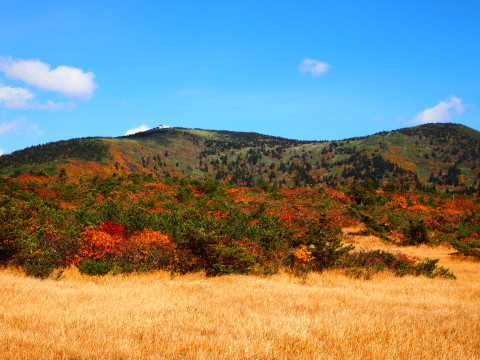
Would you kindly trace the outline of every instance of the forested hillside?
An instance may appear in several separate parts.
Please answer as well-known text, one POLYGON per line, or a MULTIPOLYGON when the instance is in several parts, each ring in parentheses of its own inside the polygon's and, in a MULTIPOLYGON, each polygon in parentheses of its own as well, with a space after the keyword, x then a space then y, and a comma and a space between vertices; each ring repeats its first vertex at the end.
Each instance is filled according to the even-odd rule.
POLYGON ((420 126, 379 133, 365 137, 331 141, 300 141, 264 135, 255 133, 176 128, 151 130, 124 137, 76 139, 32 147, 0 157, 0 173, 11 176, 26 172, 35 173, 45 172, 50 175, 62 173, 72 179, 95 173, 105 177, 113 173, 126 173, 137 171, 162 179, 174 176, 200 180, 212 178, 222 182, 248 187, 266 184, 277 186, 293 186, 300 187, 324 184, 331 187, 340 186, 349 186, 355 183, 368 183, 376 188, 399 189, 441 190, 449 192, 472 193, 478 191, 480 168, 480 132, 459 124, 428 124, 420 126))

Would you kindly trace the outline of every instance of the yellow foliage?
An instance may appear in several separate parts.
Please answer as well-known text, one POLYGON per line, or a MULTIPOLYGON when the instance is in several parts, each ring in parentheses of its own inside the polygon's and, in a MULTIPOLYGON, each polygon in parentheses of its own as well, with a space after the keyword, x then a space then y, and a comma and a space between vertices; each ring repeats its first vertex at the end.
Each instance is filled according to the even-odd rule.
POLYGON ((305 245, 301 245, 301 246, 293 251, 293 255, 296 266, 297 265, 301 267, 305 267, 308 264, 314 260, 314 258, 312 254, 307 248, 305 245))

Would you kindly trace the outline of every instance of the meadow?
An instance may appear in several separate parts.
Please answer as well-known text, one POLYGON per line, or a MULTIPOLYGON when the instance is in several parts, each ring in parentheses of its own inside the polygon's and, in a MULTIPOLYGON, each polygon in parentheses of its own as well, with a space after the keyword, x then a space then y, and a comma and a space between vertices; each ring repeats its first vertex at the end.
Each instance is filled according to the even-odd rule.
POLYGON ((373 188, 367 184, 341 189, 321 188, 233 187, 212 180, 170 179, 164 183, 140 174, 85 177, 75 181, 59 176, 23 174, 17 178, 0 177, 0 359, 480 359, 480 214, 479 197, 373 188))
MULTIPOLYGON (((301 278, 285 272, 270 276, 234 275, 207 277, 201 272, 177 276, 162 271, 102 277, 83 275, 74 266, 64 270, 57 280, 51 278, 42 280, 25 276, 23 272, 9 267, 0 271, 0 354, 2 359, 480 359, 480 310, 477 303, 480 298, 480 263, 468 258, 451 256, 451 247, 420 245, 400 248, 402 252, 413 256, 437 258, 457 276, 456 280, 410 276, 396 277, 390 272, 378 272, 369 280, 348 277, 338 269, 327 270, 322 273, 311 273, 301 278)), ((345 229, 345 241, 363 247, 398 250, 373 236, 357 236, 358 228, 345 229)))

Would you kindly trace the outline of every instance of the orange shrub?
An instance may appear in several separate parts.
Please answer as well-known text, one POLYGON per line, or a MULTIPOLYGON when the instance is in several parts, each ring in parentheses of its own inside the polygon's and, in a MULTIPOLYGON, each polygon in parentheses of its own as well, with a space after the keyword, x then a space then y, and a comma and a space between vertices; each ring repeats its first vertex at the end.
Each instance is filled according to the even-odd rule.
POLYGON ((126 242, 124 238, 118 235, 112 235, 102 230, 87 230, 81 240, 81 247, 78 253, 78 262, 85 258, 98 259, 105 259, 115 257, 122 254, 124 251, 126 246, 126 242))
POLYGON ((176 248, 176 244, 172 242, 169 236, 161 233, 161 232, 149 229, 143 229, 145 230, 135 232, 129 239, 130 243, 130 248, 140 252, 146 252, 149 248, 153 247, 165 250, 169 252, 175 252, 176 248))
POLYGON ((81 240, 81 247, 79 251, 75 262, 77 263, 85 259, 100 259, 109 261, 119 259, 126 260, 136 265, 145 264, 149 268, 170 267, 177 261, 176 244, 172 242, 169 236, 150 229, 146 229, 129 234, 127 234, 123 226, 114 222, 105 221, 96 229, 90 229, 85 232, 81 240))
POLYGON ((396 230, 391 230, 389 233, 390 238, 391 238, 397 242, 402 242, 404 238, 404 236, 400 231, 396 230))
POLYGON ((293 256, 295 264, 296 265, 303 269, 307 267, 308 264, 312 262, 314 258, 312 254, 307 248, 305 245, 301 245, 301 246, 293 251, 293 256))
POLYGON ((348 204, 352 204, 353 202, 352 198, 349 196, 345 194, 345 192, 333 189, 328 188, 325 190, 325 194, 329 197, 336 200, 340 201, 341 203, 348 204))
POLYGON ((177 263, 178 259, 176 250, 177 248, 176 244, 172 242, 169 236, 161 233, 161 232, 149 229, 145 229, 135 232, 129 239, 129 249, 128 251, 130 259, 134 264, 145 263, 154 268, 170 268, 177 263))

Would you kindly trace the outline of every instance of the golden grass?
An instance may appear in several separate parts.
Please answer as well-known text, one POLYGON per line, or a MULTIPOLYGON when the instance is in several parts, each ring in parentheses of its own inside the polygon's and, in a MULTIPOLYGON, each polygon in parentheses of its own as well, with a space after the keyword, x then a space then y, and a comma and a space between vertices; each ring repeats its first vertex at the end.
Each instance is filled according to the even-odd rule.
MULTIPOLYGON (((68 269, 59 280, 37 280, 10 269, 0 271, 0 358, 5 359, 480 359, 480 263, 450 258, 445 248, 401 248, 411 255, 428 253, 430 257, 441 258, 441 265, 448 267, 457 275, 458 280, 430 279, 419 277, 396 278, 388 274, 379 274, 369 281, 351 279, 336 271, 310 275, 305 281, 286 274, 266 278, 249 276, 229 276, 208 279, 200 273, 172 278, 166 273, 96 278, 87 277, 68 269)), ((366 239, 367 244, 375 239, 366 239)))

